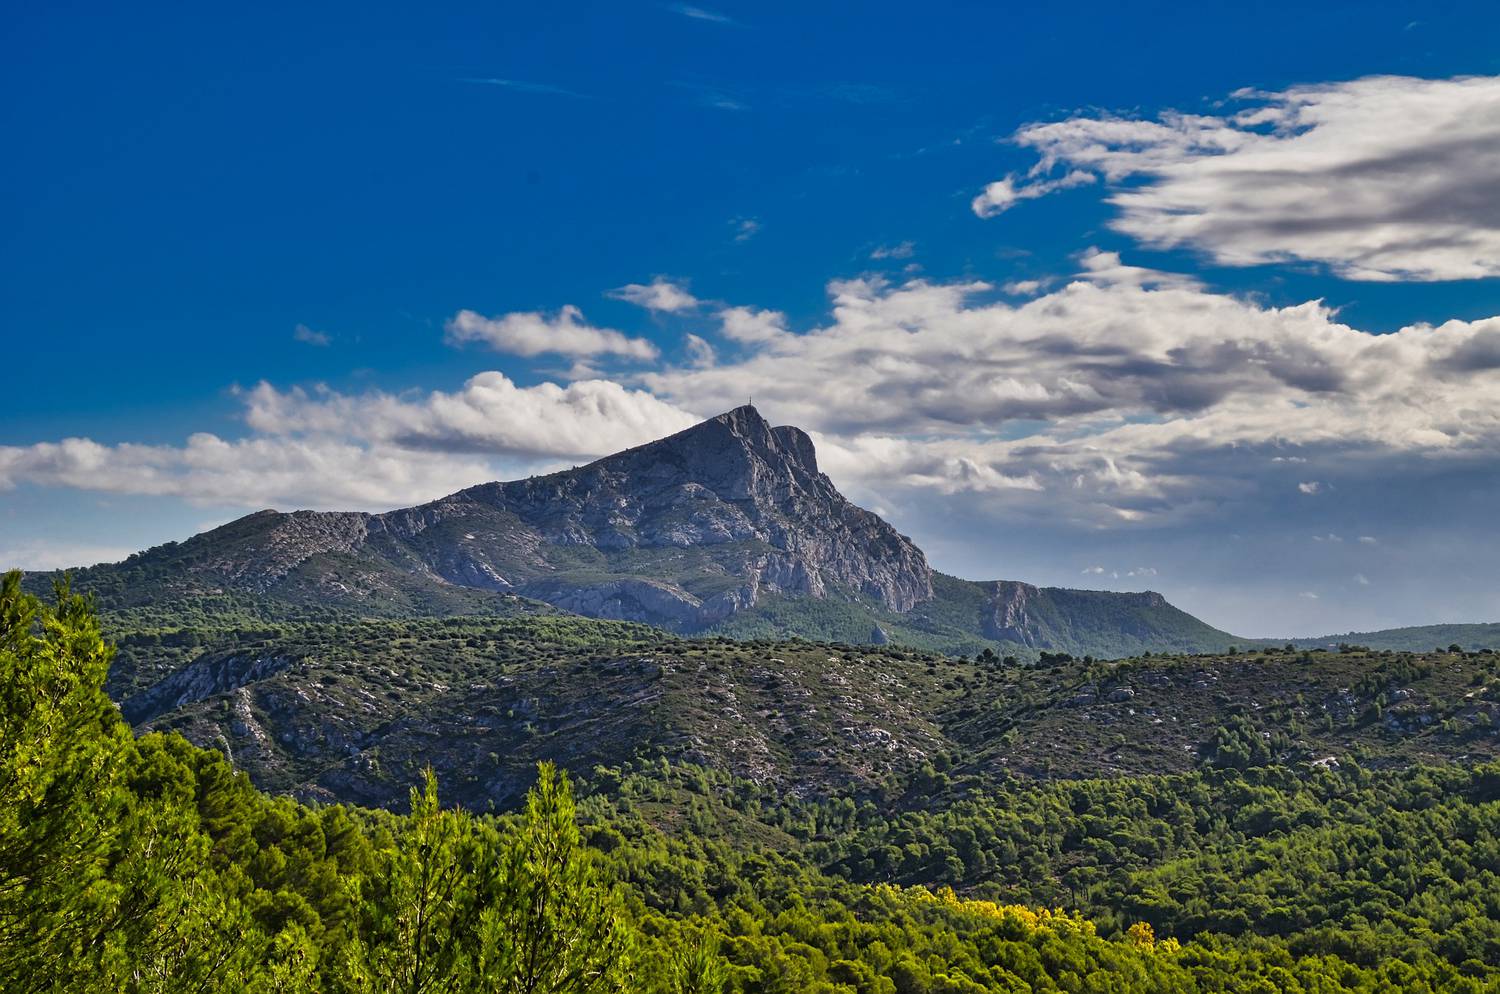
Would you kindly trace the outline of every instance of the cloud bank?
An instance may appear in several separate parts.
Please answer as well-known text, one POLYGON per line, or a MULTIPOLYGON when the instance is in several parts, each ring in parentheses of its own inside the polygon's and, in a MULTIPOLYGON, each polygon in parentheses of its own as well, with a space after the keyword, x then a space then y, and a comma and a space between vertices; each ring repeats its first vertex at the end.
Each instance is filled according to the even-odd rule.
POLYGON ((250 437, 231 441, 209 433, 193 433, 183 445, 102 444, 82 437, 25 446, 0 446, 0 490, 26 484, 110 493, 184 497, 192 502, 247 507, 385 509, 430 499, 482 482, 554 468, 671 434, 697 419, 643 392, 600 380, 518 387, 500 372, 485 372, 470 379, 457 391, 405 397, 378 392, 351 395, 330 391, 278 390, 265 382, 242 394, 250 437))
POLYGON ((1154 120, 1107 116, 1083 116, 1021 128, 1012 139, 1041 155, 1026 181, 1009 176, 987 186, 972 204, 977 215, 990 218, 1019 202, 1100 177, 1113 186, 1108 199, 1119 211, 1110 226, 1152 248, 1192 248, 1227 266, 1292 261, 1322 263, 1347 280, 1436 281, 1500 276, 1500 77, 1470 77, 1440 80, 1379 76, 1338 83, 1300 86, 1277 92, 1241 91, 1234 96, 1249 106, 1223 117, 1166 112, 1154 120))
POLYGON ((750 321, 755 311, 724 312, 722 334, 743 346, 740 359, 706 368, 671 368, 640 373, 640 383, 681 409, 710 412, 748 394, 777 418, 818 431, 826 465, 838 479, 957 492, 1008 493, 1013 504, 1035 493, 1046 511, 1107 524, 1165 518, 1268 487, 1318 494, 1307 473, 1355 472, 1372 479, 1416 461, 1486 460, 1500 455, 1500 366, 1492 349, 1500 336, 1500 319, 1413 326, 1379 336, 1349 326, 1318 301, 1278 309, 1206 289, 1192 279, 1123 264, 1115 254, 1093 251, 1073 282, 1020 304, 1004 301, 985 282, 891 284, 873 277, 831 283, 832 319, 825 326, 794 334, 775 321, 750 321))
MULTIPOLYGON (((824 466, 838 482, 877 497, 903 492, 986 495, 1008 514, 1051 516, 1108 528, 1221 512, 1226 502, 1297 498, 1316 503, 1350 483, 1466 463, 1489 465, 1500 456, 1500 319, 1413 326, 1379 336, 1349 326, 1317 300, 1281 309, 1207 289, 1191 278, 1126 264, 1114 253, 1089 251, 1071 282, 1020 301, 981 281, 892 283, 876 276, 830 282, 831 316, 822 326, 794 332, 780 311, 733 305, 693 317, 702 326, 684 339, 685 362, 618 376, 520 386, 499 371, 480 372, 451 393, 399 394, 258 386, 242 394, 249 437, 234 441, 197 433, 182 446, 104 445, 85 439, 0 448, 0 487, 28 483, 244 503, 383 506, 430 497, 499 475, 590 458, 662 436, 754 397, 768 416, 815 432, 824 466)), ((450 326, 516 351, 585 351, 619 333, 583 327, 574 308, 553 321, 529 313, 490 320, 462 311, 450 326)), ((642 301, 676 306, 671 284, 636 285, 642 301)))

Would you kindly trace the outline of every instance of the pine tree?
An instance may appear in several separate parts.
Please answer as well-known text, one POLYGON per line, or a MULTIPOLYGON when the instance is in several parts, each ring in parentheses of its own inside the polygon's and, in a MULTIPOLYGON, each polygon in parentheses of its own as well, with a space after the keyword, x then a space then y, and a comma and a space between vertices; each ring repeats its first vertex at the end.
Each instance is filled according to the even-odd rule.
POLYGON ((475 836, 473 819, 440 807, 435 773, 427 768, 422 789, 411 790, 411 809, 394 850, 386 851, 374 881, 370 881, 377 893, 367 895, 374 922, 369 935, 350 944, 346 961, 350 984, 357 990, 381 994, 431 994, 470 989, 471 970, 463 942, 474 931, 474 882, 481 872, 482 848, 475 836))
POLYGON ((101 689, 110 656, 88 602, 59 582, 53 607, 20 590, 20 573, 10 572, 0 582, 0 989, 13 992, 79 987, 70 975, 95 973, 107 927, 117 914, 119 893, 106 878, 106 868, 117 841, 123 798, 117 789, 132 738, 101 689))
POLYGON ((485 910, 480 933, 479 973, 485 990, 505 994, 586 994, 629 989, 633 940, 608 890, 599 879, 589 851, 581 844, 569 778, 548 762, 540 764, 538 781, 529 794, 520 826, 506 842, 489 884, 490 906, 485 910))

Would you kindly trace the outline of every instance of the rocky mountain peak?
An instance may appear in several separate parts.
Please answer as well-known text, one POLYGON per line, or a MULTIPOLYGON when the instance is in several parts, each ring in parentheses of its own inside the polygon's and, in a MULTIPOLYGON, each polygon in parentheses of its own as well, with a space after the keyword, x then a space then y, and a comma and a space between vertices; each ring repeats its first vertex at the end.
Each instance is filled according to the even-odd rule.
POLYGON ((751 440, 759 439, 763 440, 774 430, 770 424, 753 405, 747 403, 703 422, 686 430, 682 434, 692 433, 696 430, 711 430, 711 426, 720 425, 724 426, 738 436, 751 440))
POLYGON ((719 434, 726 431, 751 451, 768 462, 786 461, 790 466, 812 474, 818 473, 815 449, 807 433, 794 426, 772 426, 754 406, 747 404, 710 419, 681 433, 673 438, 695 441, 704 436, 719 434))
MULTIPOLYGON (((672 556, 674 562, 693 563, 692 574, 666 582, 673 596, 681 595, 700 621, 740 610, 767 593, 873 598, 898 611, 931 597, 931 571, 922 552, 880 518, 850 503, 818 469, 814 444, 800 428, 772 426, 755 408, 746 404, 668 437, 617 453, 577 469, 507 484, 488 485, 467 493, 488 505, 501 507, 541 533, 541 546, 584 546, 617 560, 623 552, 667 547, 686 551, 672 556), (707 601, 690 592, 695 586, 719 588, 707 601)), ((625 584, 638 595, 660 602, 666 578, 654 575, 649 592, 633 579, 625 584)), ((620 599, 620 579, 609 580, 608 597, 620 599)), ((554 602, 549 578, 538 580, 554 602)), ((570 593, 564 600, 574 609, 581 609, 570 593)), ((589 603, 582 613, 597 613, 589 603)))
POLYGON ((576 472, 626 475, 635 479, 661 483, 681 482, 704 486, 724 500, 737 501, 775 499, 793 492, 836 494, 836 489, 819 473, 813 444, 808 434, 792 426, 774 427, 752 406, 746 404, 670 436, 604 458, 576 472))

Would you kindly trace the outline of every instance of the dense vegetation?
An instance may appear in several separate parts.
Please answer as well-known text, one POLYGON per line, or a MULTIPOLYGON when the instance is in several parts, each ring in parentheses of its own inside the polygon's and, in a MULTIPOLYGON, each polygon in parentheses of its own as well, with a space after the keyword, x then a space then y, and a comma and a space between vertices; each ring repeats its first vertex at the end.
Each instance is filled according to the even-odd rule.
MULTIPOLYGON (((1381 762, 1307 763, 1250 716, 1209 731, 1188 768, 1173 775, 1064 780, 1009 777, 950 747, 928 749, 925 761, 838 789, 796 792, 655 751, 585 770, 576 801, 568 777, 544 762, 518 811, 494 817, 442 809, 433 777, 417 782, 404 815, 262 795, 221 756, 162 731, 134 738, 101 688, 111 655, 87 602, 62 590, 51 606, 22 593, 13 575, 0 587, 0 987, 7 991, 417 991, 1074 992, 1500 992, 1500 764, 1413 765, 1394 750, 1381 762)), ((920 657, 873 661, 882 672, 935 673, 976 733, 1004 737, 988 701, 1015 686, 1041 710, 1058 688, 1104 697, 1121 676, 1070 662, 1020 674, 986 661, 953 665, 920 657)), ((1459 679, 1484 701, 1494 657, 1447 654, 1441 664, 1379 656, 1348 695, 1376 707, 1392 682, 1433 695, 1459 679)), ((638 651, 626 630, 595 655, 601 666, 638 651)), ((1291 655, 1250 665, 1249 681, 1275 666, 1300 675, 1308 665, 1291 655)), ((1423 729, 1485 746, 1487 731, 1423 729)), ((1362 706, 1348 728, 1390 729, 1362 706)), ((1156 669, 1143 662, 1124 675, 1140 688, 1156 669)), ((758 650, 723 644, 723 663, 758 650)), ((1166 664, 1194 680, 1202 661, 1166 664)))

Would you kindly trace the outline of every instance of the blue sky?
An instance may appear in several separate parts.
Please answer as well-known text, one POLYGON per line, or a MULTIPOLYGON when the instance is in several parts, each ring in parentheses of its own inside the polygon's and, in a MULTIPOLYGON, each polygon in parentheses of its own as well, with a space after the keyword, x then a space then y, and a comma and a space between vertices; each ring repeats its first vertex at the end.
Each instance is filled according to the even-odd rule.
POLYGON ((1492 89, 1440 83, 1500 75, 1500 12, 1491 4, 1075 5, 1049 12, 980 5, 607 4, 453 6, 30 6, 5 33, 0 310, 9 347, 0 371, 0 560, 36 567, 114 557, 266 506, 394 507, 480 480, 572 463, 737 404, 752 391, 766 416, 813 429, 835 482, 913 535, 944 570, 1062 585, 1158 589, 1207 620, 1246 634, 1294 634, 1500 616, 1491 520, 1500 397, 1488 357, 1500 290, 1494 271, 1492 89), (1382 343, 1367 340, 1425 322, 1444 332, 1382 343), (1287 416, 1262 422, 1256 395, 1287 416), (1305 176, 1328 192, 1306 203, 1305 176))

